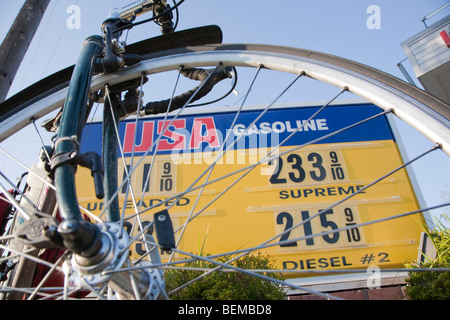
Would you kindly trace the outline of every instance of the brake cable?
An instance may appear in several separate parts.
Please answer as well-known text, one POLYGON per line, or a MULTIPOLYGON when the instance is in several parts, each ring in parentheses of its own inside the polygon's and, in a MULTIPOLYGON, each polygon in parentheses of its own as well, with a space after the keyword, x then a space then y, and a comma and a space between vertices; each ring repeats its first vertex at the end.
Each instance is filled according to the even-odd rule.
MULTIPOLYGON (((174 2, 174 6, 172 7, 168 6, 169 8, 161 13, 153 16, 153 17, 137 22, 133 23, 129 23, 119 27, 114 31, 118 32, 126 29, 130 29, 136 26, 153 21, 154 21, 170 13, 178 8, 185 0, 181 0, 178 2, 174 2)), ((135 12, 137 13, 128 21, 132 21, 135 19, 136 15, 139 12, 135 12)))

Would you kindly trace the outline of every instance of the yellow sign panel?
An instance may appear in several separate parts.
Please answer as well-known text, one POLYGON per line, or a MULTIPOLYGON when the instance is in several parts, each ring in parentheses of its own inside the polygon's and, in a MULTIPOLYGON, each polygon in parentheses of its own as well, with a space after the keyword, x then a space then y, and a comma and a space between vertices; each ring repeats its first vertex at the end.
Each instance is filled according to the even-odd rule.
MULTIPOLYGON (((229 114, 220 114, 209 117, 194 116, 172 128, 165 136, 165 148, 154 157, 147 155, 139 164, 131 181, 127 200, 124 204, 127 215, 145 210, 141 217, 145 224, 153 219, 153 213, 168 208, 176 233, 175 238, 182 235, 178 248, 186 252, 215 254, 255 247, 269 243, 278 243, 262 248, 274 258, 279 269, 298 270, 360 269, 375 265, 388 268, 401 267, 407 261, 416 259, 423 218, 418 214, 376 224, 357 225, 418 209, 417 201, 406 171, 400 170, 378 183, 367 188, 371 183, 402 164, 401 156, 388 124, 384 117, 341 136, 302 147, 303 141, 345 127, 348 118, 366 116, 377 112, 377 108, 371 105, 336 107, 306 127, 302 121, 314 108, 277 109, 278 115, 268 113, 258 124, 248 126, 244 119, 232 128, 227 128, 229 114), (275 150, 260 139, 277 134, 279 142, 295 131, 299 138, 275 150), (212 171, 208 170, 220 151, 214 144, 231 146, 212 171), (221 126, 233 131, 233 139, 246 139, 246 144, 225 142, 226 131, 221 126), (272 151, 277 151, 269 160, 255 167, 251 167, 272 151), (179 193, 190 189, 201 175, 193 190, 176 197, 179 193), (254 137, 258 143, 256 148, 252 148, 251 142, 254 137), (203 128, 203 131, 195 133, 190 130, 203 128), (193 220, 184 228, 187 219, 193 220), (338 233, 333 230, 346 228, 338 233), (204 148, 199 153, 195 148, 204 148)), ((93 198, 90 174, 81 169, 78 176, 80 204, 97 215, 103 208, 102 201, 93 198)), ((135 243, 132 254, 136 257, 146 252, 141 243, 135 243)), ((144 136, 146 125, 142 125, 142 138, 135 145, 153 147, 144 136)), ((119 184, 126 171, 123 164, 119 166, 119 184)), ((158 128, 158 120, 152 119, 147 127, 158 128)), ((125 198, 127 184, 123 187, 119 197, 122 202, 125 198)), ((125 144, 128 132, 125 125, 122 132, 125 144)), ((299 276, 289 272, 287 276, 299 276)), ((128 167, 132 158, 127 158, 128 167)), ((245 117, 253 116, 250 111, 245 117)))

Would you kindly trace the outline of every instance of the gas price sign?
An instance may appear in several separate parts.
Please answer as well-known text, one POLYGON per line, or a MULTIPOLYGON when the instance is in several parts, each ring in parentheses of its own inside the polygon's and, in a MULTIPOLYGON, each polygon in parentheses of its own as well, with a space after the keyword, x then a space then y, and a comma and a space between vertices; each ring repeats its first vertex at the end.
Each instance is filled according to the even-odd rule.
MULTIPOLYGON (((406 171, 400 170, 375 185, 366 188, 369 184, 402 164, 402 158, 387 118, 383 115, 335 135, 330 134, 382 111, 372 104, 354 104, 330 106, 322 111, 312 120, 308 121, 318 108, 314 106, 276 108, 268 111, 253 124, 262 109, 251 109, 242 112, 232 128, 235 113, 221 112, 204 114, 197 112, 172 120, 161 117, 142 118, 136 126, 135 120, 122 123, 119 130, 126 161, 119 160, 119 184, 132 164, 131 153, 139 157, 133 160, 133 165, 140 161, 129 185, 133 192, 127 192, 127 183, 121 188, 120 197, 127 214, 145 210, 141 217, 145 224, 152 220, 153 213, 168 208, 177 235, 184 231, 178 248, 187 252, 213 254, 257 246, 273 238, 280 243, 263 250, 274 258, 278 268, 292 270, 362 269, 374 265, 381 267, 399 267, 409 260, 416 259, 423 218, 420 214, 371 225, 359 226, 359 224, 419 209, 416 197, 406 171), (173 197, 190 188, 200 175, 196 188, 177 197, 173 197), (188 219, 192 220, 185 230, 182 226, 188 219), (338 233, 333 231, 340 228, 346 228, 338 233), (227 150, 220 158, 221 150, 227 150), (281 142, 280 148, 273 148, 281 142)), ((100 213, 104 207, 102 201, 94 199, 91 174, 82 168, 77 176, 79 201, 84 207, 94 213, 100 213)), ((86 130, 82 152, 91 151, 101 152, 101 124, 89 124, 86 130)), ((138 256, 144 253, 141 243, 136 243, 132 254, 138 256)))

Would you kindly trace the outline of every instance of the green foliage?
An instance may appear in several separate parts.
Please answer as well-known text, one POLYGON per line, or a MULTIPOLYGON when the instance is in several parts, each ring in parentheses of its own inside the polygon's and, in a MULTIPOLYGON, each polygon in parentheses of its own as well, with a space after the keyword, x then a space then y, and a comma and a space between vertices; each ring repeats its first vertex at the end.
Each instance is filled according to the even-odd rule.
MULTIPOLYGON (((410 300, 450 300, 450 271, 434 271, 430 272, 426 271, 418 272, 412 271, 409 273, 409 277, 406 292, 410 300)), ((417 267, 424 268, 450 268, 450 230, 442 224, 435 230, 437 231, 427 232, 436 249, 436 259, 426 259, 427 261, 421 265, 409 265, 413 270, 417 267)))
MULTIPOLYGON (((284 290, 279 284, 239 272, 216 271, 209 274, 173 294, 170 298, 176 300, 280 300, 286 298, 284 290)), ((203 269, 211 269, 217 267, 217 265, 204 261, 197 261, 193 262, 188 262, 183 266, 190 269, 177 269, 166 271, 166 288, 168 292, 206 273, 203 269)), ((273 269, 273 263, 268 256, 259 253, 252 255, 247 255, 231 263, 230 265, 244 269, 273 269)), ((282 279, 280 275, 275 273, 264 273, 264 275, 277 279, 282 279)))
MULTIPOLYGON (((442 271, 440 272, 411 272, 407 287, 406 292, 410 300, 450 300, 450 272, 446 271, 442 271)), ((449 267, 449 265, 441 267, 449 267)))

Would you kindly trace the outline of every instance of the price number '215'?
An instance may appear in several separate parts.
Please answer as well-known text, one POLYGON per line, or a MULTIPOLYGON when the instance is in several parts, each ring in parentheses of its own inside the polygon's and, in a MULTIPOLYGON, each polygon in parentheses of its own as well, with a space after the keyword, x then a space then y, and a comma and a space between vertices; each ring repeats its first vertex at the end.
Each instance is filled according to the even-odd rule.
POLYGON ((318 217, 311 215, 309 210, 293 210, 289 212, 284 211, 276 214, 276 224, 281 227, 285 228, 277 230, 283 235, 280 238, 280 247, 296 247, 300 244, 306 244, 305 248, 332 247, 346 245, 360 245, 363 241, 363 236, 362 231, 359 227, 347 228, 341 233, 337 230, 342 227, 349 227, 357 224, 360 220, 356 215, 357 208, 339 208, 324 210, 317 210, 318 217), (295 241, 299 237, 302 241, 295 241), (295 240, 289 242, 290 239, 295 240))

